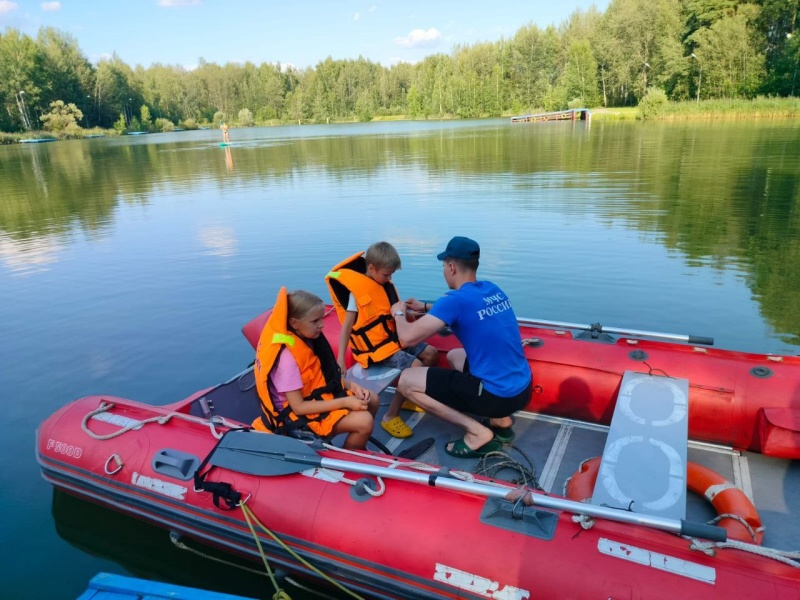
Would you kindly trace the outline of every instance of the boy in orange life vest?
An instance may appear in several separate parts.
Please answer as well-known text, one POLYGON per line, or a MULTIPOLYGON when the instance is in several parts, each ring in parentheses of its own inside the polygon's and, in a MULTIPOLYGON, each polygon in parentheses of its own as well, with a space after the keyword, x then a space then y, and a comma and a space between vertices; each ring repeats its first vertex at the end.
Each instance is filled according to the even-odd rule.
POLYGON ((262 413, 253 423, 255 430, 287 433, 296 428, 306 426, 317 435, 324 436, 346 433, 345 448, 364 449, 373 429, 374 417, 378 407, 378 396, 354 383, 343 380, 331 348, 322 332, 325 310, 324 303, 316 295, 303 291, 287 293, 285 286, 279 292, 273 311, 262 332, 258 343, 254 370, 257 390, 262 413))
MULTIPOLYGON (((438 354, 436 349, 424 343, 420 343, 405 349, 397 338, 395 323, 391 313, 391 306, 399 300, 398 293, 391 281, 392 274, 401 267, 401 260, 395 248, 387 242, 377 242, 367 249, 366 254, 359 252, 335 266, 326 278, 334 305, 342 325, 337 356, 340 368, 345 372, 345 353, 349 343, 355 361, 365 368, 375 364, 403 370, 409 367, 430 366, 437 364, 438 354)), ((389 408, 381 421, 381 426, 394 437, 401 438, 409 437, 413 432, 398 414, 405 398, 398 392, 394 396, 389 408)))

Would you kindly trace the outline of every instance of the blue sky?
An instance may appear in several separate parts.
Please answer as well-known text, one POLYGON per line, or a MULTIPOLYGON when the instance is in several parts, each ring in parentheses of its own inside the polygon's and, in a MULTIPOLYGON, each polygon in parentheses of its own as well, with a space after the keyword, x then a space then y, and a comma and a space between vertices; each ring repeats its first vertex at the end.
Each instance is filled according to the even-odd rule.
POLYGON ((201 56, 208 62, 279 62, 301 67, 312 66, 328 56, 338 59, 365 57, 388 66, 399 61, 415 62, 430 54, 451 51, 456 44, 471 44, 512 36, 519 27, 532 22, 542 27, 552 24, 558 25, 577 8, 587 9, 593 4, 603 12, 609 0, 506 0, 500 3, 468 0, 340 0, 284 0, 277 2, 269 0, 68 0, 52 1, 0 0, 0 29, 14 28, 34 37, 41 26, 51 26, 74 35, 87 58, 96 61, 115 52, 128 64, 148 66, 155 62, 193 67, 201 56))

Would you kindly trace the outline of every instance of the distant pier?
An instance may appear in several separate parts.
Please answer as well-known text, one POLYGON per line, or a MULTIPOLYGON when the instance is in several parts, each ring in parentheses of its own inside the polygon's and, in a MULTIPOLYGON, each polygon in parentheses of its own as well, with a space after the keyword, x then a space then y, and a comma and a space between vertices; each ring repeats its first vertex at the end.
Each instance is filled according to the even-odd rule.
POLYGON ((583 108, 535 114, 523 115, 511 117, 511 123, 537 122, 570 120, 569 121, 581 120, 589 122, 591 119, 591 113, 589 109, 583 108))

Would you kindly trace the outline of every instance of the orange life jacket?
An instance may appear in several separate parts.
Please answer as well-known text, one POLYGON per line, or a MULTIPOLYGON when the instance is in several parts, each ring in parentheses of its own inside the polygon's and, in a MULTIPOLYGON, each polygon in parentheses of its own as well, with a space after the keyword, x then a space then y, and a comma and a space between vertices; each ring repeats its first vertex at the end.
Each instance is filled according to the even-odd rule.
POLYGON ((257 394, 260 401, 262 414, 252 424, 255 429, 286 433, 311 421, 321 421, 329 417, 330 413, 313 414, 302 416, 295 415, 288 403, 281 411, 276 410, 269 392, 268 377, 281 352, 285 349, 291 352, 299 368, 303 385, 301 392, 305 400, 326 400, 346 395, 342 385, 341 374, 332 349, 324 334, 312 340, 303 340, 288 329, 288 297, 286 288, 282 286, 271 314, 261 333, 257 347, 254 368, 257 394))
POLYGON ((391 312, 391 306, 399 300, 398 294, 392 282, 381 285, 366 275, 367 266, 362 251, 336 265, 325 278, 340 322, 343 323, 346 315, 350 294, 354 297, 357 307, 357 317, 350 336, 350 346, 355 360, 364 368, 387 358, 402 348, 397 335, 395 322, 391 312))

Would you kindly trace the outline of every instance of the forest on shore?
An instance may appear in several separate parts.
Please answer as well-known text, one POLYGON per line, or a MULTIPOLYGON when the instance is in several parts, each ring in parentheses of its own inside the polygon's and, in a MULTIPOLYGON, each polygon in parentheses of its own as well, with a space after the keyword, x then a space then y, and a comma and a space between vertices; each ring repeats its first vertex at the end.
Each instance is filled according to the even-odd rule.
POLYGON ((511 37, 492 42, 456 46, 448 53, 434 54, 417 63, 386 66, 364 59, 324 59, 312 67, 298 69, 279 64, 230 63, 219 65, 201 60, 192 71, 176 65, 130 66, 116 55, 92 65, 71 34, 51 28, 41 28, 35 39, 12 28, 0 34, 0 131, 50 130, 60 135, 91 128, 162 131, 224 120, 239 126, 278 122, 319 123, 404 116, 414 118, 473 118, 580 107, 634 107, 649 95, 660 102, 751 99, 758 96, 793 97, 799 92, 800 41, 797 30, 800 0, 612 0, 604 13, 594 8, 576 11, 558 26, 524 25, 511 37))

